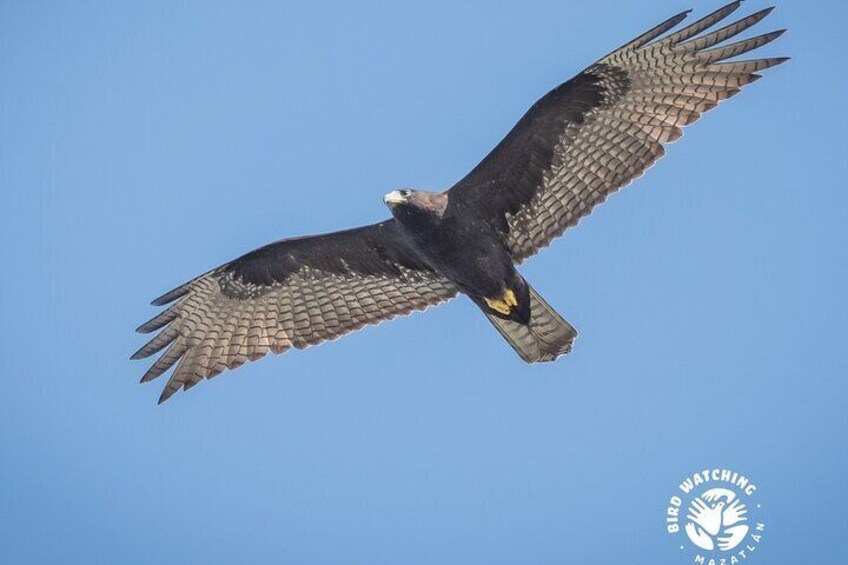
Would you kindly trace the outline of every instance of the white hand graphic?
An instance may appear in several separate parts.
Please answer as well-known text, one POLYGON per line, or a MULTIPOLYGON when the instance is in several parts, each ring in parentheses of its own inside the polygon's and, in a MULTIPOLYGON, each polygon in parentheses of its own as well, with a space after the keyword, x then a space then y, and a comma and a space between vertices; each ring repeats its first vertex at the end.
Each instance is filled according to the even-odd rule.
POLYGON ((722 521, 724 526, 732 526, 742 521, 746 521, 747 507, 738 500, 734 500, 723 512, 722 521))
POLYGON ((724 536, 717 538, 719 548, 723 551, 727 551, 736 547, 743 541, 749 530, 749 526, 742 524, 724 529, 724 536))
POLYGON ((689 512, 687 518, 702 528, 711 536, 715 536, 720 531, 722 524, 722 513, 725 506, 724 502, 717 503, 714 507, 710 507, 703 501, 699 498, 695 498, 689 508, 689 512))
POLYGON ((736 497, 736 494, 731 490, 723 488, 714 488, 704 492, 701 496, 702 499, 708 502, 713 502, 723 498, 729 503, 733 501, 736 497))
POLYGON ((702 529, 691 522, 690 522, 685 525, 685 530, 690 539, 694 544, 702 549, 709 551, 713 550, 715 546, 712 538, 702 529))

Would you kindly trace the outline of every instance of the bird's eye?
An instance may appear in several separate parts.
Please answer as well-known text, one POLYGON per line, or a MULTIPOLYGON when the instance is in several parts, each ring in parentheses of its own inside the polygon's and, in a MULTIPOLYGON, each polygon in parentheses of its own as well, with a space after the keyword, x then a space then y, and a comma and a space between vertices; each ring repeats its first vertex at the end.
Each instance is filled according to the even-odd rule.
POLYGON ((411 190, 405 189, 403 189, 399 191, 399 195, 404 198, 406 198, 410 196, 411 194, 411 190))

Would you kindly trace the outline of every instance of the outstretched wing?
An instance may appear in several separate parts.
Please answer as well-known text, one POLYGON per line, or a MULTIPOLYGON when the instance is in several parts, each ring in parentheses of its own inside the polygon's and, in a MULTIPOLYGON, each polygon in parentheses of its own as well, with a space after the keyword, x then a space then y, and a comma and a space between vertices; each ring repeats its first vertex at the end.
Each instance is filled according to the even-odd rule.
POLYGON ((543 97, 528 111, 506 137, 473 171, 449 190, 450 200, 472 205, 503 234, 504 242, 516 261, 525 260, 576 223, 609 195, 638 177, 664 154, 663 144, 679 139, 684 125, 690 125, 719 102, 738 93, 742 87, 760 78, 755 72, 783 63, 787 58, 771 58, 743 61, 725 61, 771 42, 782 34, 783 30, 724 45, 717 46, 762 20, 772 9, 763 10, 717 30, 709 30, 739 7, 740 2, 734 2, 694 23, 661 38, 684 19, 688 12, 677 15, 624 45, 543 97))
POLYGON ((178 363, 159 400, 163 402, 181 388, 187 390, 205 378, 211 378, 223 371, 262 357, 269 352, 283 353, 293 346, 300 349, 336 338, 365 326, 438 304, 455 296, 458 290, 451 283, 422 263, 405 243, 392 220, 380 224, 324 235, 280 241, 258 249, 201 276, 158 298, 152 304, 159 306, 178 301, 137 330, 146 333, 161 329, 160 333, 133 355, 133 359, 146 358, 168 347, 141 379, 146 382, 156 378, 178 363))

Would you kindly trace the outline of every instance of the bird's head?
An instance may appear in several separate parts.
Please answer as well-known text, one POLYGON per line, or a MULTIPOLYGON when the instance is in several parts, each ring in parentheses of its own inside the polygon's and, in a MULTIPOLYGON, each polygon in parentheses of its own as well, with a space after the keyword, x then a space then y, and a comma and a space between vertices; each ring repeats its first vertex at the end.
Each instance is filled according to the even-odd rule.
POLYGON ((447 208, 448 198, 446 193, 433 192, 420 190, 404 189, 399 189, 386 194, 383 198, 383 202, 389 207, 395 217, 424 214, 441 218, 447 208))

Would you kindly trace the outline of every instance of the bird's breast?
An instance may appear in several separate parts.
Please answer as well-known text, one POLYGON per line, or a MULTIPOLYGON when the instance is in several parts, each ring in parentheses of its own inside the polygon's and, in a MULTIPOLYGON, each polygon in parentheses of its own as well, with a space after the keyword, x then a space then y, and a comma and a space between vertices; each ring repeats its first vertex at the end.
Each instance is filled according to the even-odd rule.
POLYGON ((414 245, 423 258, 442 274, 468 292, 484 295, 501 292, 504 281, 511 278, 513 267, 511 260, 500 242, 490 234, 475 226, 456 221, 446 220, 430 229, 413 234, 414 245))

